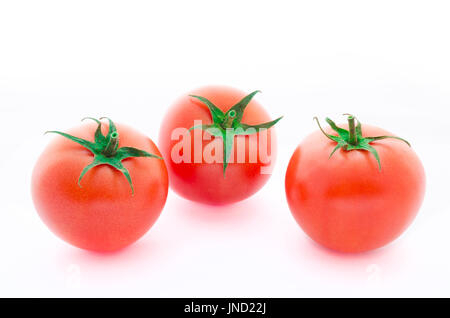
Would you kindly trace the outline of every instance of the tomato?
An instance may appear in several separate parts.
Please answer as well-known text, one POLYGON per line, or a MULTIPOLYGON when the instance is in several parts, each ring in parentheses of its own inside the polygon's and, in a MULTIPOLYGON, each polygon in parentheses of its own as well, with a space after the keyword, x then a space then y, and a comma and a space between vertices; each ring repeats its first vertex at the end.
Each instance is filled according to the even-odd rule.
POLYGON ((136 241, 147 232, 157 219, 165 204, 168 191, 168 176, 164 161, 160 157, 160 152, 154 143, 147 137, 130 127, 123 125, 116 125, 110 120, 109 129, 96 120, 98 124, 86 124, 71 130, 69 135, 57 136, 46 148, 36 163, 32 177, 32 195, 35 206, 42 220, 54 233, 65 241, 80 248, 96 251, 112 251, 120 249, 136 241), (90 147, 96 151, 91 151, 86 147, 90 147))
MULTIPOLYGON (((366 125, 362 131, 360 123, 355 129, 353 116, 349 116, 348 131, 337 128, 344 137, 330 129, 324 130, 331 138, 318 131, 305 138, 295 151, 288 165, 285 181, 286 194, 289 206, 295 219, 302 229, 315 241, 331 249, 344 252, 362 252, 382 247, 395 239, 405 230, 415 217, 423 200, 425 191, 425 173, 419 158, 405 140, 394 139, 386 130, 366 125), (357 142, 360 146, 345 145, 345 140, 349 141, 350 135, 357 135, 357 142), (366 136, 382 136, 373 140, 366 136), (340 141, 344 145, 340 148, 336 141, 340 141)), ((335 124, 327 119, 331 125, 335 124)))
POLYGON ((257 91, 247 95, 240 91, 233 88, 220 86, 210 86, 197 89, 177 100, 169 110, 162 122, 159 138, 159 144, 167 163, 171 187, 177 193, 187 199, 208 204, 219 205, 233 203, 249 197, 258 191, 268 180, 276 154, 276 143, 273 129, 268 129, 282 118, 271 121, 269 116, 260 104, 253 99, 257 91), (253 128, 254 133, 238 133, 241 128, 253 128), (224 135, 229 131, 233 131, 229 136, 224 135), (185 146, 180 147, 180 143, 185 146))

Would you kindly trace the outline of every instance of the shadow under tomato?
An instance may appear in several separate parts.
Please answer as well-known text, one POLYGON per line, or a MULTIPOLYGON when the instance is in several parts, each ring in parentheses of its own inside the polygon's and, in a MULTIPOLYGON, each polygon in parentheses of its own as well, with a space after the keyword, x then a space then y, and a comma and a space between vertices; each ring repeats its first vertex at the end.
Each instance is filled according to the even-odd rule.
POLYGON ((262 214, 258 213, 264 209, 263 203, 255 196, 249 198, 243 201, 232 204, 217 206, 199 203, 187 200, 174 194, 173 197, 173 202, 174 208, 177 212, 178 216, 188 222, 207 224, 210 226, 226 227, 245 226, 257 220, 262 214))
POLYGON ((289 248, 297 250, 293 255, 297 262, 302 262, 306 266, 315 272, 325 276, 328 274, 333 277, 340 274, 342 279, 357 280, 369 280, 374 276, 384 277, 394 275, 401 272, 404 267, 408 265, 408 258, 407 251, 402 247, 401 240, 397 240, 381 248, 365 252, 357 253, 346 253, 333 250, 323 246, 310 239, 305 233, 299 239, 298 235, 293 241, 289 248))
POLYGON ((168 254, 170 247, 162 242, 157 242, 151 237, 145 236, 133 244, 115 252, 96 252, 84 250, 66 245, 62 247, 61 252, 57 257, 59 261, 60 268, 65 275, 69 275, 69 271, 73 270, 78 271, 82 281, 93 283, 103 283, 121 280, 126 280, 149 270, 156 266, 161 266, 168 254))

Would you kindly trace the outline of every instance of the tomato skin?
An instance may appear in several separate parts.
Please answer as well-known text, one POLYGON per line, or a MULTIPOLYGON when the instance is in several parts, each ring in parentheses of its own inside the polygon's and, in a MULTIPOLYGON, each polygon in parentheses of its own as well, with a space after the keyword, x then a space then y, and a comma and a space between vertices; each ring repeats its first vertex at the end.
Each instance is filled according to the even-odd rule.
MULTIPOLYGON (((175 128, 191 128, 194 124, 194 120, 201 120, 203 124, 212 124, 211 114, 205 104, 187 95, 198 95, 208 99, 224 112, 228 111, 231 107, 248 94, 233 88, 221 86, 210 86, 197 89, 179 98, 168 111, 162 122, 159 137, 159 144, 168 168, 171 188, 178 194, 187 199, 211 205, 221 205, 233 203, 246 199, 258 191, 269 179, 270 173, 261 173, 262 169, 267 168, 275 162, 276 148, 275 133, 273 127, 267 131, 267 146, 271 161, 262 160, 258 153, 256 162, 250 163, 248 159, 254 148, 249 147, 249 136, 235 136, 233 146, 236 159, 236 145, 240 142, 245 141, 245 149, 246 159, 244 163, 237 163, 235 158, 234 163, 229 163, 224 178, 222 162, 206 163, 202 154, 200 163, 186 162, 175 163, 171 156, 172 149, 179 140, 172 140, 171 135, 175 128)), ((260 124, 271 120, 270 116, 256 100, 252 99, 245 110, 242 122, 251 125, 260 124)), ((203 131, 199 133, 203 136, 201 150, 211 143, 222 143, 221 138, 212 138, 212 140, 204 140, 209 134, 203 131)), ((194 159, 194 131, 191 131, 191 154, 194 159)), ((260 146, 258 141, 258 146, 257 153, 260 146)))
MULTIPOLYGON (((380 171, 373 155, 367 151, 358 150, 346 151, 340 148, 329 160, 329 156, 336 144, 318 131, 305 138, 295 151, 288 165, 285 182, 287 200, 293 216, 302 229, 315 241, 331 249, 343 252, 362 252, 382 247, 401 235, 415 217, 422 203, 425 192, 425 173, 420 160, 412 149, 400 140, 386 139, 371 143, 380 156, 382 170, 380 171)), ((363 125, 363 136, 393 135, 379 128, 363 125)), ((326 133, 334 134, 329 128, 326 133)))
MULTIPOLYGON (((102 252, 115 251, 133 243, 146 233, 155 222, 165 204, 168 191, 168 177, 164 161, 156 158, 131 158, 123 160, 123 165, 128 169, 133 182, 135 192, 132 196, 131 188, 124 175, 112 167, 105 165, 95 167, 85 174, 81 182, 81 189, 77 183, 82 169, 93 161, 92 153, 76 143, 60 136, 56 136, 42 153, 35 166, 32 177, 32 194, 34 203, 39 215, 44 222, 55 234, 68 243, 83 249, 102 252)), ((156 155, 160 155, 159 150, 151 140, 130 127, 116 124, 120 138, 119 147, 128 146, 144 150, 156 155)), ((90 124, 77 127, 67 133, 93 142, 96 125, 90 124)), ((108 126, 103 124, 102 131, 106 135, 108 126)))

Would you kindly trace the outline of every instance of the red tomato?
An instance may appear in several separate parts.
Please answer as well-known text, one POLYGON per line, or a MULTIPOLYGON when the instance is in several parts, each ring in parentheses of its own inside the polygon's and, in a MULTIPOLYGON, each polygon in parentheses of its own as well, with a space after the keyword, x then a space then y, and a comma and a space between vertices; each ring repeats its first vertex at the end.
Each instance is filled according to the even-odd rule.
MULTIPOLYGON (((168 189, 168 180, 167 171, 163 160, 155 158, 128 158, 123 161, 123 165, 129 172, 134 190, 134 194, 124 174, 111 166, 107 165, 98 165, 87 172, 83 177, 79 186, 77 182, 83 169, 93 162, 94 156, 89 150, 69 139, 57 136, 43 152, 35 166, 32 178, 32 193, 35 206, 44 223, 58 236, 67 242, 81 248, 96 251, 114 251, 133 243, 146 233, 158 218, 166 200, 168 189)), ((160 156, 159 150, 150 139, 128 126, 118 125, 116 130, 119 134, 119 149, 125 146, 144 150, 152 154, 160 156)), ((88 124, 71 130, 70 134, 93 142, 97 125, 88 124)), ((107 134, 107 125, 102 125, 102 133, 107 134)))
MULTIPOLYGON (((315 241, 331 249, 346 252, 361 252, 381 247, 397 238, 413 220, 423 200, 425 189, 425 176, 423 166, 414 151, 403 141, 392 139, 385 139, 372 142, 371 146, 379 153, 381 171, 375 157, 368 151, 339 149, 329 158, 337 143, 329 139, 321 132, 317 131, 305 138, 295 151, 287 168, 285 184, 288 203, 294 217, 303 230, 315 241)), ((391 134, 379 128, 364 125, 362 131, 364 137, 391 134)), ((326 129, 327 134, 331 134, 332 129, 326 129)))
MULTIPOLYGON (((178 128, 188 129, 194 126, 196 120, 204 124, 213 124, 212 114, 204 102, 187 94, 177 100, 167 113, 162 123, 159 138, 159 143, 168 167, 171 187, 180 195, 190 200, 216 205, 228 204, 242 200, 249 197, 258 191, 267 181, 270 175, 270 167, 275 161, 275 137, 273 129, 266 130, 267 145, 262 145, 260 136, 262 132, 249 136, 234 136, 233 147, 233 154, 225 171, 223 161, 211 162, 205 155, 206 150, 216 146, 218 151, 222 151, 217 157, 223 157, 223 139, 210 136, 208 132, 200 130, 192 130, 185 135, 190 144, 180 152, 189 151, 189 160, 179 161, 173 159, 173 151, 183 138, 178 135, 173 139, 172 135, 178 128), (245 154, 245 161, 238 160, 238 152, 245 154), (260 156, 260 150, 266 150, 268 157, 260 156), (252 144, 256 147, 249 146, 253 137, 257 137, 257 141, 252 144), (199 133, 200 143, 195 137, 199 133)), ((190 93, 207 99, 223 112, 228 112, 232 106, 239 102, 246 94, 233 88, 218 86, 200 88, 190 93)), ((252 98, 243 112, 242 123, 250 125, 256 125, 270 121, 270 117, 260 104, 252 98)))

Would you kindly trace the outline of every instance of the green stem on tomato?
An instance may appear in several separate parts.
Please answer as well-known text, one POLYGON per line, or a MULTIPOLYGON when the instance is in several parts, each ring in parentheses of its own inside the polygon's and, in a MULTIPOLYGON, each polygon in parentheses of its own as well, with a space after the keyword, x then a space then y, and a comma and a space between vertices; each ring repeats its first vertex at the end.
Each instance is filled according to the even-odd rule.
POLYGON ((355 121, 355 117, 353 115, 349 115, 348 117, 349 135, 348 143, 352 145, 357 145, 358 143, 358 137, 356 131, 355 121))
POLYGON ((227 113, 223 122, 222 126, 224 129, 231 128, 235 117, 236 117, 236 112, 235 110, 231 110, 228 114, 227 113))
POLYGON ((111 134, 109 140, 104 150, 103 151, 103 155, 105 155, 107 157, 112 157, 116 154, 116 150, 118 146, 119 140, 119 136, 118 132, 114 132, 112 133, 111 134))
POLYGON ((355 116, 348 114, 343 114, 347 116, 349 131, 339 127, 330 119, 326 118, 327 122, 330 126, 337 134, 337 136, 325 132, 322 128, 316 116, 314 117, 322 133, 331 140, 337 143, 329 157, 330 159, 337 150, 342 149, 345 151, 360 150, 369 151, 375 158, 378 164, 379 170, 381 170, 381 162, 377 151, 371 144, 372 142, 388 138, 396 139, 405 142, 409 146, 410 146, 409 142, 401 138, 394 136, 363 137, 362 132, 362 126, 355 116))
POLYGON ((94 155, 93 162, 85 167, 82 171, 78 180, 78 183, 81 188, 81 181, 84 175, 91 169, 100 165, 108 165, 121 172, 126 178, 131 188, 133 195, 134 193, 134 189, 130 174, 126 167, 121 163, 125 159, 135 157, 150 157, 160 159, 162 160, 162 158, 142 150, 131 147, 125 147, 119 148, 119 134, 114 123, 108 118, 109 124, 109 131, 106 136, 102 134, 101 127, 102 124, 100 120, 88 117, 85 119, 91 119, 97 123, 97 128, 94 137, 94 142, 83 139, 58 131, 49 131, 46 133, 56 133, 72 141, 77 143, 90 151, 94 155))
POLYGON ((246 135, 259 133, 260 130, 264 129, 268 129, 275 125, 282 117, 280 117, 272 121, 256 125, 248 125, 241 122, 246 108, 252 99, 259 91, 254 91, 246 96, 233 106, 225 113, 210 101, 204 97, 195 95, 189 95, 205 104, 209 109, 211 115, 212 123, 193 126, 188 130, 201 129, 205 131, 209 131, 214 137, 222 138, 223 142, 223 174, 225 178, 225 173, 229 160, 231 152, 233 146, 234 136, 239 135, 246 135))

